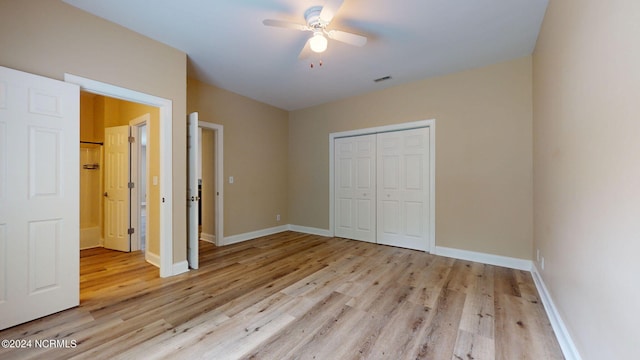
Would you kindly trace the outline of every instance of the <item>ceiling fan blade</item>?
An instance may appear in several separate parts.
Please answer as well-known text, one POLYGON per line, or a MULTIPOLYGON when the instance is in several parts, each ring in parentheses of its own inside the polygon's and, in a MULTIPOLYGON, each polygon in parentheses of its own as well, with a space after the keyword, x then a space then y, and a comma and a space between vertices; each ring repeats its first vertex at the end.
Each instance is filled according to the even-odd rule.
POLYGON ((320 20, 327 24, 331 22, 338 10, 341 6, 344 0, 326 0, 324 5, 320 14, 320 20))
POLYGON ((327 32, 328 37, 335 40, 351 45, 361 47, 365 45, 367 41, 367 38, 363 36, 351 33, 338 30, 332 30, 327 32))
POLYGON ((286 21, 269 19, 265 19, 262 23, 266 26, 269 26, 285 28, 294 29, 304 31, 310 30, 307 25, 300 24, 292 22, 286 21))
POLYGON ((298 57, 299 60, 303 60, 309 58, 312 54, 313 53, 310 47, 310 40, 312 39, 309 39, 305 44, 298 57))

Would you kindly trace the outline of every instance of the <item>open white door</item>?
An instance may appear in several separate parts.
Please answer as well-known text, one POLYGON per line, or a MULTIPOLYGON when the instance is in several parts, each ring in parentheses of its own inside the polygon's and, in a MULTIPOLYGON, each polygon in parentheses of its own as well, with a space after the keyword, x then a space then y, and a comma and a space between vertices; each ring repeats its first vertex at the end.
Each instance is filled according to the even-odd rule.
POLYGON ((198 142, 198 113, 194 112, 188 115, 188 208, 188 259, 189 267, 193 269, 198 269, 198 257, 199 253, 198 234, 198 205, 199 201, 197 172, 199 143, 198 142))
POLYGON ((130 180, 130 129, 128 125, 105 128, 105 140, 104 144, 105 160, 105 175, 104 230, 104 248, 126 252, 130 252, 130 190, 129 186, 130 180))
POLYGON ((0 66, 0 330, 72 307, 79 305, 79 86, 5 68, 0 66))

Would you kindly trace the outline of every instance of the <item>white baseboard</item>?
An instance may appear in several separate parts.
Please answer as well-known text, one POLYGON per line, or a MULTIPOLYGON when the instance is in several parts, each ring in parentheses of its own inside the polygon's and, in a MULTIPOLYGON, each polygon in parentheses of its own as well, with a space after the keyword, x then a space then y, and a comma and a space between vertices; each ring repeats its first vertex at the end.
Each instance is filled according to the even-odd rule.
POLYGON ((216 237, 215 235, 202 232, 200 235, 200 240, 211 243, 216 244, 216 237))
POLYGON ((282 232, 289 230, 288 224, 281 226, 260 230, 241 234, 229 236, 223 238, 222 245, 228 245, 237 243, 249 240, 282 232))
POLYGON ((172 275, 178 275, 189 271, 189 268, 187 260, 176 263, 174 263, 172 267, 172 275))
POLYGON ((105 246, 101 245, 94 245, 90 246, 80 247, 80 250, 85 250, 95 248, 102 248, 105 246))
POLYGON ((159 268, 160 268, 160 262, 161 264, 160 257, 160 256, 149 251, 146 251, 145 254, 145 260, 149 263, 159 268))
POLYGON ((465 250, 436 246, 435 251, 430 253, 437 255, 458 259, 477 262, 485 264, 500 266, 520 270, 531 271, 532 267, 532 261, 523 259, 502 256, 465 250))
MULTIPOLYGON (((221 245, 228 245, 250 240, 286 231, 294 231, 302 233, 330 237, 331 233, 328 230, 289 224, 255 231, 241 234, 224 237, 221 245)), ((201 233, 201 240, 215 243, 215 235, 201 233)))
POLYGON ((288 225, 288 230, 308 234, 322 236, 329 237, 333 236, 329 230, 310 227, 301 226, 297 225, 290 225, 292 224, 288 225))
POLYGON ((535 263, 534 263, 531 270, 533 279, 551 324, 566 360, 580 360, 582 359, 555 305, 549 292, 548 291, 535 263))

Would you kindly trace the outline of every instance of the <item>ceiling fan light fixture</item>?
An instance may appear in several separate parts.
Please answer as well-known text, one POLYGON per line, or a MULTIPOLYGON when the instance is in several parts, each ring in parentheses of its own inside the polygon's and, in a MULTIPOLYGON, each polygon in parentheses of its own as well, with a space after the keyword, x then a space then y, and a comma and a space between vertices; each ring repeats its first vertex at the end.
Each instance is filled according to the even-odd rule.
POLYGON ((320 53, 324 52, 327 48, 328 42, 327 38, 322 34, 322 32, 317 31, 316 33, 315 31, 313 36, 309 41, 309 45, 312 51, 317 52, 315 53, 320 53))

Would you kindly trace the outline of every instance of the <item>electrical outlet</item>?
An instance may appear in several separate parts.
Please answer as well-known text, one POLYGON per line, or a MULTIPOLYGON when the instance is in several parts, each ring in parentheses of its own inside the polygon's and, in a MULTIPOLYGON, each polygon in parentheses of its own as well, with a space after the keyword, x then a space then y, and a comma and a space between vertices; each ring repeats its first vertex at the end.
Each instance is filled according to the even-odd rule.
POLYGON ((277 214, 276 217, 276 221, 280 221, 281 219, 281 218, 280 214, 277 214))
POLYGON ((234 178, 235 177, 231 176, 229 178, 229 184, 233 184, 234 182, 234 178))

